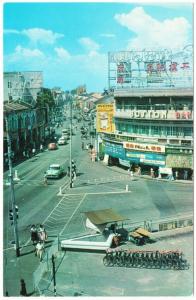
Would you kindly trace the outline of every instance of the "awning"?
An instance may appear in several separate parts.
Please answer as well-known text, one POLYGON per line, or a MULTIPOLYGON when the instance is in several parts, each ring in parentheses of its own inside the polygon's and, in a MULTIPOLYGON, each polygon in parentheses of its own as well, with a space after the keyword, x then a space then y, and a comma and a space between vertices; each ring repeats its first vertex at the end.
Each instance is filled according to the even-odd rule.
POLYGON ((135 238, 142 238, 142 237, 139 233, 135 232, 131 232, 130 231, 129 236, 131 236, 135 238))
POLYGON ((135 230, 135 232, 140 234, 141 235, 148 237, 150 236, 150 235, 149 231, 146 230, 142 228, 137 228, 139 229, 135 230))
POLYGON ((98 225, 115 222, 127 220, 128 218, 122 216, 115 212, 111 209, 103 209, 105 210, 100 210, 84 212, 87 217, 93 224, 98 225))

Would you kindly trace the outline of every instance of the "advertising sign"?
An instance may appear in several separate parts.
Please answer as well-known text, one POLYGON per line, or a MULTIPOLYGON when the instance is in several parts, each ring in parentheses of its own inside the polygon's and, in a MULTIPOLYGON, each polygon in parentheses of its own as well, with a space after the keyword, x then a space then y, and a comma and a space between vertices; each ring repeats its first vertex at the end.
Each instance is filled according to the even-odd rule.
POLYGON ((105 153, 113 157, 124 159, 125 157, 125 150, 121 144, 116 144, 107 142, 103 143, 105 144, 105 153))
POLYGON ((114 105, 112 104, 101 104, 97 105, 97 132, 103 132, 110 133, 114 132, 115 128, 114 121, 113 123, 114 109, 114 105))
POLYGON ((164 153, 165 153, 165 146, 161 145, 145 144, 141 143, 143 144, 138 143, 128 142, 123 142, 123 147, 127 149, 138 150, 139 152, 139 150, 151 152, 164 153))
POLYGON ((158 89, 161 87, 171 88, 176 87, 193 87, 193 45, 188 45, 181 49, 173 51, 168 49, 163 48, 158 50, 149 49, 126 51, 110 52, 108 53, 109 77, 109 86, 115 88, 127 87, 128 86, 132 88, 154 88, 158 89))
POLYGON ((180 168, 189 168, 193 169, 193 155, 185 155, 181 154, 175 155, 170 154, 166 156, 166 163, 167 167, 180 168))
POLYGON ((136 163, 140 163, 148 165, 163 166, 165 166, 165 156, 160 154, 149 153, 141 152, 133 152, 126 150, 126 154, 125 155, 127 159, 131 161, 136 163))

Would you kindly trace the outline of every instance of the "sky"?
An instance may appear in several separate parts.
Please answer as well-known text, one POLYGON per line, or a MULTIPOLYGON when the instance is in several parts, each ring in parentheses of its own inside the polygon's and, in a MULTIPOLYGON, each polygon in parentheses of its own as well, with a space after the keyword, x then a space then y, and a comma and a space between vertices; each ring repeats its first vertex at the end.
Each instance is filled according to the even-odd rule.
POLYGON ((3 71, 43 71, 44 87, 60 87, 64 90, 71 90, 80 85, 86 84, 88 92, 102 92, 108 83, 108 52, 117 51, 135 50, 158 48, 164 48, 181 49, 192 42, 193 28, 192 22, 193 8, 190 2, 186 4, 178 3, 169 4, 163 1, 159 3, 125 2, 87 2, 69 3, 27 2, 4 3, 3 8, 3 71))

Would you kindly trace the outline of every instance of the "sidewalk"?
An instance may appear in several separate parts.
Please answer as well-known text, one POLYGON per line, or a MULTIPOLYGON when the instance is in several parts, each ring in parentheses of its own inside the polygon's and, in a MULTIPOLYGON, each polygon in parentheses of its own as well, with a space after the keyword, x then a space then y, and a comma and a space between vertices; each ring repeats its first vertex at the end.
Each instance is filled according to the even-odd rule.
MULTIPOLYGON (((143 178, 145 179, 154 180, 166 182, 178 183, 189 184, 193 184, 193 181, 191 180, 174 180, 172 181, 168 179, 158 178, 159 177, 153 178, 149 175, 139 175, 135 174, 134 173, 133 178, 143 178)), ((129 175, 127 170, 125 170, 122 168, 115 166, 105 166, 114 172, 116 172, 129 175)), ((103 164, 105 163, 102 162, 98 162, 103 164)))

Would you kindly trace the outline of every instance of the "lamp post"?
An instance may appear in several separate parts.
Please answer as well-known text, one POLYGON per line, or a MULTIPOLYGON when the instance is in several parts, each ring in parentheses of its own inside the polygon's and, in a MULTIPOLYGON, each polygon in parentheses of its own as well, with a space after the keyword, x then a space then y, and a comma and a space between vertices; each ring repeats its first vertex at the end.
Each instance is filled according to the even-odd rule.
POLYGON ((69 173, 70 177, 70 188, 73 188, 73 184, 72 171, 72 96, 70 96, 70 175, 69 173))
POLYGON ((54 296, 58 295, 57 294, 56 289, 56 277, 55 262, 55 258, 53 254, 52 256, 52 268, 53 278, 54 292, 54 296))
POLYGON ((11 141, 9 131, 9 127, 7 115, 5 115, 6 128, 7 136, 8 157, 9 169, 9 177, 11 202, 11 207, 13 214, 13 224, 15 243, 16 253, 16 257, 19 257, 20 255, 19 239, 18 235, 17 216, 15 200, 14 184, 13 175, 12 161, 11 154, 12 156, 11 145, 11 141))

